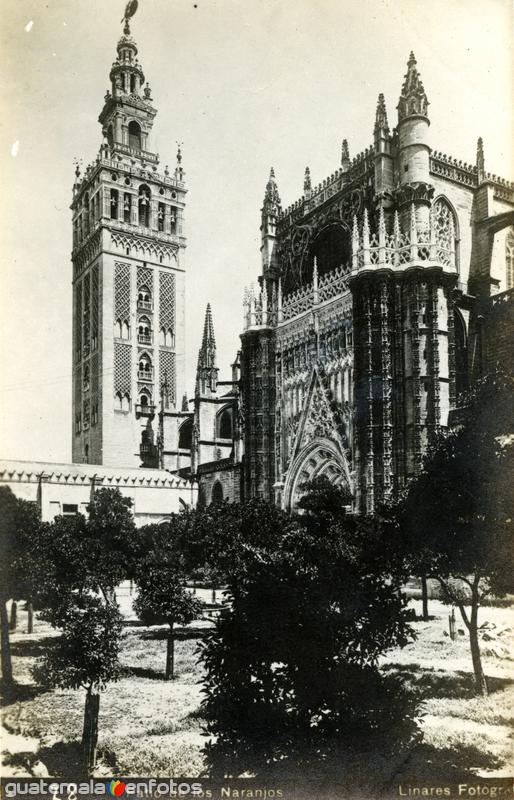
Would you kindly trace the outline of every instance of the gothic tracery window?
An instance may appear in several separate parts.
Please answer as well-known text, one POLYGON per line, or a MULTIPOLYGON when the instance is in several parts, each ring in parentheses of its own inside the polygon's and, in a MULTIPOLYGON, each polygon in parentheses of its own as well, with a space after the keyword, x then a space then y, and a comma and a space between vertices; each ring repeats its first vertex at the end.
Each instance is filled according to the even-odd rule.
POLYGON ((452 208, 448 202, 444 197, 440 197, 435 202, 433 208, 433 222, 434 226, 436 243, 443 250, 447 252, 452 251, 455 253, 455 264, 458 268, 459 264, 458 253, 458 228, 456 216, 452 208))

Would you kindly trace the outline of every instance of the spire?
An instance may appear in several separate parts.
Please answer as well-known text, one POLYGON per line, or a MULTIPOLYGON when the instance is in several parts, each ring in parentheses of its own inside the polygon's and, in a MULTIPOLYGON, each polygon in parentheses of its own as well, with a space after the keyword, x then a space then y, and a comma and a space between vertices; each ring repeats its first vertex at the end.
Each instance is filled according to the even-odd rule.
POLYGON ((206 309, 202 342, 202 349, 211 347, 216 348, 216 344, 215 340, 214 331, 211 308, 210 303, 208 303, 206 309))
POLYGON ((341 164, 343 171, 347 171, 350 166, 350 160, 348 143, 346 139, 343 139, 342 143, 341 154, 341 164))
POLYGON ((216 366, 216 344, 210 303, 207 303, 201 347, 199 351, 198 358, 196 381, 196 392, 202 395, 216 391, 217 379, 218 370, 216 366))
POLYGON ((479 137, 477 143, 476 163, 478 182, 479 184, 483 182, 485 175, 485 164, 483 142, 483 138, 479 137))
POLYGON ((265 193, 264 200, 263 210, 269 213, 276 213, 281 207, 281 200, 279 195, 273 167, 271 167, 270 174, 265 193))
POLYGON ((304 183, 304 192, 308 192, 311 191, 312 185, 311 186, 311 181, 310 170, 308 166, 305 168, 304 183))
POLYGON ((399 122, 410 116, 427 116, 428 102, 426 94, 416 65, 417 63, 413 52, 411 51, 407 66, 407 72, 404 77, 404 81, 401 92, 397 108, 399 122))
POLYGON ((376 112, 375 128, 374 129, 375 136, 383 132, 387 135, 389 134, 389 128, 388 124, 386 107, 383 93, 379 93, 376 112))

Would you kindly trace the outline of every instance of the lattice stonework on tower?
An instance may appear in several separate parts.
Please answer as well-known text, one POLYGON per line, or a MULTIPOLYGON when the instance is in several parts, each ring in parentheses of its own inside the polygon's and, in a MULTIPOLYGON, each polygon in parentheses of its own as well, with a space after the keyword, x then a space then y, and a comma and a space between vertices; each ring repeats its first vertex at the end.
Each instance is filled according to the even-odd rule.
POLYGON ((116 262, 115 267, 114 307, 114 319, 124 323, 129 324, 130 316, 130 265, 116 262))
POLYGON ((146 267, 137 267, 137 290, 139 291, 142 286, 147 286, 150 291, 154 290, 153 289, 153 272, 150 268, 146 267))
POLYGON ((131 345, 115 342, 114 349, 114 394, 119 394, 123 397, 127 394, 130 398, 131 388, 131 345))
POLYGON ((78 282, 75 289, 75 361, 78 365, 82 359, 82 283, 78 282))
POLYGON ((82 334, 83 340, 83 357, 86 357, 90 353, 91 317, 91 305, 90 282, 90 273, 87 273, 84 278, 83 285, 83 330, 82 334))
POLYGON ((166 408, 176 404, 176 371, 175 354, 168 351, 160 351, 159 356, 160 377, 161 385, 167 385, 167 389, 164 393, 164 403, 166 408))
POLYGON ((91 293, 92 295, 91 326, 91 338, 92 350, 96 350, 98 342, 99 308, 99 280, 98 265, 96 264, 93 268, 91 275, 92 275, 91 293))
POLYGON ((91 392, 96 395, 98 394, 99 384, 99 363, 98 354, 94 354, 91 359, 91 392))
POLYGON ((175 283, 175 275, 161 271, 160 273, 159 288, 160 301, 159 324, 160 329, 169 329, 174 331, 175 325, 175 304, 176 300, 175 283))

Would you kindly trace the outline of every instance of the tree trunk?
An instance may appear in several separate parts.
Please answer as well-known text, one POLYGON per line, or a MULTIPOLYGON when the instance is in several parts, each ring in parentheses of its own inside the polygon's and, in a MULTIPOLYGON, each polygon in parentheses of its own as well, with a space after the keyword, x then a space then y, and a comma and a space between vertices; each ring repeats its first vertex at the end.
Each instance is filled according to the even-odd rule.
POLYGON ((16 631, 17 623, 17 602, 13 599, 12 601, 10 615, 10 620, 9 627, 10 631, 16 631))
POLYGON ((424 621, 429 621, 428 602, 428 597, 427 580, 424 575, 421 579, 422 603, 422 617, 424 621))
POLYGON ((33 604, 30 599, 27 603, 28 620, 27 621, 27 633, 32 635, 33 631, 33 621, 34 619, 33 604))
POLYGON ((216 588, 214 587, 212 587, 212 604, 215 604, 216 602, 216 588))
POLYGON ((95 687, 88 687, 86 697, 83 734, 82 738, 83 760, 84 769, 87 776, 91 775, 96 765, 96 761, 98 734, 98 725, 100 698, 99 690, 95 687))
POLYGON ((165 677, 166 680, 174 679, 174 626, 171 622, 167 642, 166 670, 165 677))
POLYGON ((476 693, 482 696, 487 696, 488 692, 486 681, 482 666, 478 634, 478 587, 476 581, 472 589, 471 606, 471 612, 469 626, 469 632, 471 652, 475 679, 476 693))
POLYGON ((6 600, 2 599, 0 603, 0 626, 1 648, 1 660, 2 678, 5 685, 12 685, 13 681, 11 657, 9 634, 9 625, 7 608, 6 604, 6 600))

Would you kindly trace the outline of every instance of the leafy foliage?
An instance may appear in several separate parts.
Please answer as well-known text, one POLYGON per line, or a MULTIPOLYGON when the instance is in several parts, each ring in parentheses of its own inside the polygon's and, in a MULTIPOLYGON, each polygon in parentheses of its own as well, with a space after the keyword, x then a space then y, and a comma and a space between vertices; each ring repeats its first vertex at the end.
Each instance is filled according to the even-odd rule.
MULTIPOLYGON (((230 604, 205 645, 202 656, 207 671, 204 710, 216 742, 206 750, 212 773, 237 774, 249 769, 257 772, 286 766, 293 771, 300 766, 341 755, 341 749, 399 748, 417 736, 415 701, 404 694, 396 678, 379 674, 378 659, 389 648, 406 644, 413 635, 406 621, 405 603, 394 580, 377 570, 376 558, 366 539, 372 522, 346 517, 338 495, 329 512, 317 513, 322 486, 316 486, 316 496, 303 505, 309 512, 294 521, 269 509, 263 515, 266 520, 274 516, 273 534, 261 539, 259 548, 245 541, 245 527, 237 529, 242 544, 237 570, 227 574, 230 604)), ((260 528, 254 518, 250 536, 260 528)))
POLYGON ((100 688, 118 676, 118 656, 121 638, 121 616, 114 598, 114 589, 129 573, 134 544, 135 528, 130 508, 131 501, 123 497, 118 489, 98 489, 90 503, 88 520, 81 515, 70 517, 57 517, 52 524, 44 526, 32 549, 32 560, 37 563, 39 594, 44 616, 53 626, 61 629, 62 634, 56 646, 47 650, 38 674, 47 683, 74 688, 81 686, 100 688))
POLYGON ((98 597, 83 594, 74 598, 74 601, 43 613, 43 617, 62 630, 62 634, 48 650, 43 664, 36 669, 36 676, 43 685, 56 686, 74 689, 96 687, 101 689, 110 681, 117 680, 121 675, 118 657, 122 635, 122 618, 117 606, 106 603, 98 597))
POLYGON ((36 504, 17 498, 8 487, 0 487, 0 551, 2 555, 0 562, 0 596, 4 602, 10 598, 18 599, 32 595, 33 591, 30 571, 28 567, 29 557, 33 541, 37 538, 41 525, 40 514, 36 504))
POLYGON ((138 596, 134 602, 134 609, 141 620, 147 624, 187 624, 197 617, 201 612, 202 604, 186 587, 184 574, 178 567, 164 563, 154 563, 145 565, 144 573, 138 579, 138 596))
POLYGON ((480 602, 491 593, 500 596, 514 590, 514 408, 512 403, 514 379, 500 372, 481 380, 466 397, 458 426, 440 436, 429 451, 422 473, 413 481, 392 515, 397 521, 391 528, 396 534, 390 537, 391 550, 407 563, 414 573, 435 577, 441 582, 447 599, 458 606, 470 634, 470 643, 478 692, 487 693, 481 665, 477 631, 477 616, 480 602))

